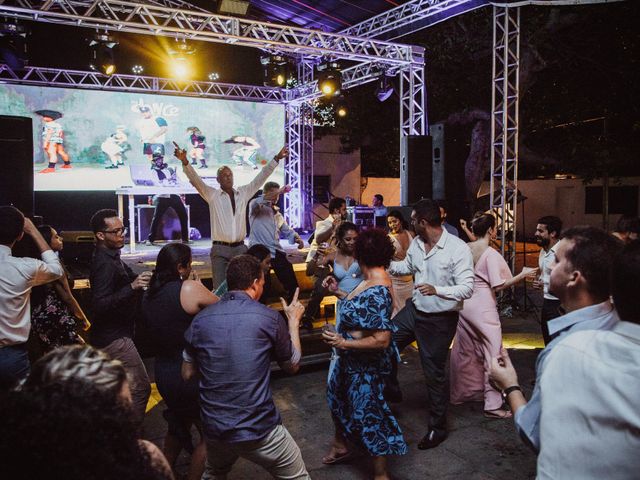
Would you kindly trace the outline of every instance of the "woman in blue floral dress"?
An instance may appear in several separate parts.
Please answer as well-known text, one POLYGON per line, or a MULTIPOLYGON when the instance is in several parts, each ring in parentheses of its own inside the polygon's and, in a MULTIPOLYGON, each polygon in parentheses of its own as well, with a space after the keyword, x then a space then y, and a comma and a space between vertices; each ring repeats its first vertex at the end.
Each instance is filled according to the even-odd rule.
POLYGON ((339 355, 329 381, 327 396, 335 425, 346 441, 343 445, 335 441, 330 455, 337 459, 346 459, 349 455, 347 444, 363 449, 372 457, 375 480, 387 480, 386 455, 407 454, 407 447, 400 428, 383 396, 385 377, 390 374, 392 357, 397 353, 390 337, 394 328, 390 320, 393 307, 390 278, 385 270, 389 265, 395 250, 386 233, 381 230, 373 229, 361 233, 356 242, 355 256, 363 273, 363 282, 348 295, 337 288, 337 283, 332 279, 328 287, 344 300, 341 305, 341 321, 337 332, 327 331, 323 332, 324 341, 339 351, 339 355))

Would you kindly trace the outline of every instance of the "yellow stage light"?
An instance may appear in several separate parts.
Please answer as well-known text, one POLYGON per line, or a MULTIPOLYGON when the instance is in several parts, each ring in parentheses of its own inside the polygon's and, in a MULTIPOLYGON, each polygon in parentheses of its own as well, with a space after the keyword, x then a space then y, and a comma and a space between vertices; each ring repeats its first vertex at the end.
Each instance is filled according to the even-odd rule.
POLYGON ((178 79, 184 79, 190 76, 190 67, 186 60, 180 59, 174 59, 171 65, 173 76, 178 79))
POLYGON ((339 107, 337 110, 337 115, 340 117, 344 117, 346 116, 348 112, 346 108, 347 107, 339 107))

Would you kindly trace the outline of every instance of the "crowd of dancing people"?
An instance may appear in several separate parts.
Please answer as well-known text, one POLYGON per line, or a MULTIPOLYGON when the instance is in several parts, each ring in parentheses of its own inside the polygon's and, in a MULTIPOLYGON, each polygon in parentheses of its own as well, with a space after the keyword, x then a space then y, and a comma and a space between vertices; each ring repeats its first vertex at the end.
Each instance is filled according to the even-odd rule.
POLYGON ((401 352, 415 341, 426 384, 424 437, 415 445, 422 450, 435 448, 448 438, 447 412, 449 403, 484 402, 484 416, 498 420, 512 418, 523 442, 537 454, 538 478, 637 478, 640 437, 640 302, 636 289, 640 281, 639 219, 623 216, 613 235, 594 227, 574 226, 563 230, 559 217, 540 217, 534 237, 541 248, 537 267, 525 267, 514 276, 495 246, 497 219, 482 212, 460 225, 471 241, 463 242, 437 202, 426 199, 415 204, 408 220, 397 209, 386 213, 388 229, 362 229, 345 219, 346 201, 335 197, 329 205, 330 215, 317 224, 307 260, 307 273, 316 282, 307 308, 302 304, 296 276, 279 242, 282 236, 302 248, 305 242, 285 223, 275 204, 287 188, 267 181, 260 196, 248 202, 287 152, 284 148, 249 185, 234 188, 232 171, 223 167, 218 173, 219 190, 202 183, 183 149, 175 149, 187 175, 209 205, 211 214, 213 289, 206 288, 192 269, 192 250, 186 243, 169 243, 160 249, 153 272, 135 273, 119 258, 127 230, 114 210, 99 210, 90 221, 97 242, 91 265, 91 313, 87 316, 73 296, 67 272, 56 254, 63 245, 53 226, 37 227, 14 207, 0 207, 0 406, 0 462, 13 478, 98 478, 173 479, 175 462, 183 449, 191 455, 187 479, 225 479, 240 456, 262 466, 274 479, 311 479, 300 449, 273 401, 270 378, 273 360, 289 375, 299 372, 304 351, 300 332, 314 320, 323 295, 337 296, 336 321, 322 327, 322 338, 332 351, 325 392, 333 424, 333 442, 321 462, 329 467, 356 457, 369 458, 374 480, 389 479, 386 457, 406 454, 410 449, 394 411, 402 408, 403 393, 397 376, 401 352), (545 345, 536 362, 536 380, 531 398, 525 399, 509 354, 503 345, 496 295, 526 281, 543 294, 541 324, 545 345), (162 450, 140 438, 152 384, 134 341, 134 326, 141 320, 153 349, 155 382, 165 404, 166 433, 162 450), (267 304, 271 268, 285 291, 277 309, 267 304), (33 250, 29 256, 13 256, 12 249, 26 235, 33 250), (244 213, 248 207, 251 230, 247 249, 244 213))

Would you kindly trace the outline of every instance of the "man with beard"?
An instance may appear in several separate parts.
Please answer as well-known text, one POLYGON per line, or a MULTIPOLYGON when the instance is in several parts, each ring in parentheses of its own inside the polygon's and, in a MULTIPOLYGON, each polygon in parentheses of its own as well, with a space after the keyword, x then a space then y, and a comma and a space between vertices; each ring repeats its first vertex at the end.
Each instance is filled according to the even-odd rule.
POLYGON ((560 308, 560 300, 549 292, 549 282, 552 264, 555 260, 555 252, 556 246, 559 240, 562 227, 562 222, 557 216, 544 216, 538 220, 536 228, 535 237, 537 245, 542 247, 539 256, 539 268, 540 276, 538 280, 533 284, 534 288, 543 290, 543 303, 541 313, 541 324, 542 334, 546 346, 552 339, 549 333, 548 325, 548 321, 561 315, 560 308))

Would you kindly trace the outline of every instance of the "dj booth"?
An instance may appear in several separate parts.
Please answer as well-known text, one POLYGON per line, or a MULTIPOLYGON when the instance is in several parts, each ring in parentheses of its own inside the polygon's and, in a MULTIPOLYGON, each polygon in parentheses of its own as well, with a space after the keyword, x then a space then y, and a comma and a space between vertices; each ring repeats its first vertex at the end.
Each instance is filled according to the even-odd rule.
MULTIPOLYGON (((128 202, 128 219, 129 241, 130 253, 134 253, 136 249, 136 238, 140 241, 146 239, 154 209, 153 205, 143 204, 135 205, 135 195, 150 197, 157 194, 199 194, 191 185, 185 186, 138 186, 123 188, 116 190, 118 209, 118 215, 124 219, 124 199, 127 198, 128 202), (137 222, 138 228, 135 227, 137 222)), ((190 228, 190 210, 188 205, 185 205, 187 212, 190 228)))

